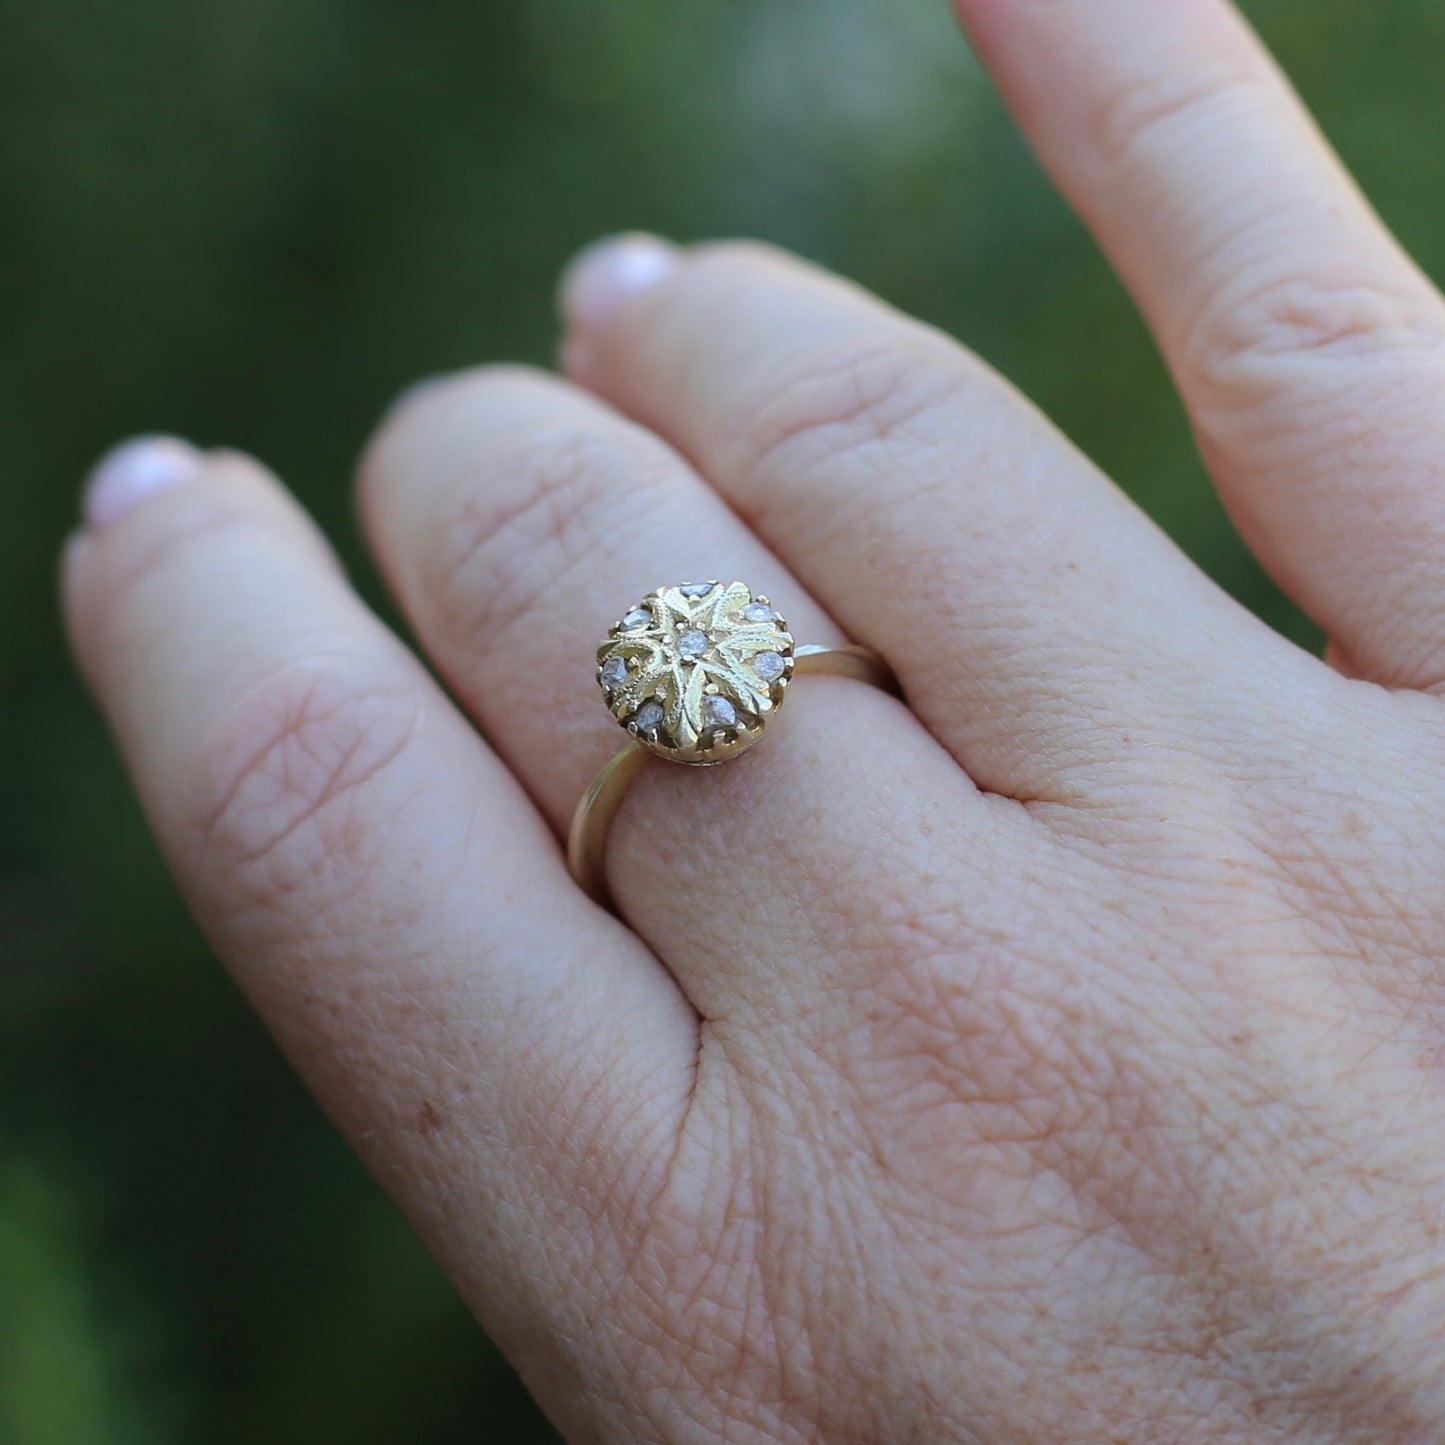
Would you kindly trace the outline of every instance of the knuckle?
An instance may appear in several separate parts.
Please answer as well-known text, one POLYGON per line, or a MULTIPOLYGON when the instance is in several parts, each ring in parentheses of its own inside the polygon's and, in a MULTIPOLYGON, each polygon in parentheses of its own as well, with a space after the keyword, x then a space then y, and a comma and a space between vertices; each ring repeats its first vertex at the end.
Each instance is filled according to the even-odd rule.
POLYGON ((797 471, 816 471, 842 455, 868 456, 925 437, 924 418, 944 410, 971 382, 968 366, 939 348, 892 339, 882 342, 841 345, 813 355, 744 396, 727 429, 742 450, 738 465, 744 473, 760 477, 797 471))
POLYGON ((488 460, 485 474, 477 474, 452 489, 450 501, 439 510, 437 540, 426 556, 424 586, 449 638, 479 640, 505 625, 506 618, 530 613, 541 591, 595 559, 599 547, 620 530, 634 535, 662 525, 679 491, 669 459, 660 449, 631 445, 592 426, 567 422, 535 430, 509 454, 488 460))
POLYGON ((226 714, 196 763, 190 792, 192 821, 203 869, 227 878, 249 904, 267 905, 304 883, 327 877, 340 895, 365 878, 399 799, 388 778, 421 729, 421 700, 379 679, 371 662, 338 653, 288 664, 252 688, 226 714))
POLYGON ((1259 107, 1265 98, 1262 88, 1236 65, 1218 61, 1213 66, 1205 65, 1164 69, 1122 83, 1098 110, 1091 126, 1093 147, 1107 176, 1126 175, 1140 165, 1157 163, 1156 149, 1174 145, 1181 135, 1215 124, 1234 107, 1259 107))
POLYGON ((1343 267, 1333 271, 1301 271, 1271 263, 1264 275, 1249 271, 1212 294, 1186 328, 1181 349, 1186 369, 1207 396, 1227 402, 1239 396, 1256 397, 1292 379, 1299 364, 1345 364, 1352 377, 1363 367, 1405 361, 1439 350, 1445 337, 1441 308, 1428 303, 1416 288, 1370 277, 1343 267))

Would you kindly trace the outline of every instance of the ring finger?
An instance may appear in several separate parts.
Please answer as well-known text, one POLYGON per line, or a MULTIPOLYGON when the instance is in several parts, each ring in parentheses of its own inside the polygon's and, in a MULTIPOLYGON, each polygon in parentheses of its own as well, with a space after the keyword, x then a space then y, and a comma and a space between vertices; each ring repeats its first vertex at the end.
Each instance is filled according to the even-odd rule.
MULTIPOLYGON (((559 832, 589 780, 622 742, 592 681, 594 649, 609 623, 656 586, 699 578, 740 578, 778 604, 799 644, 841 642, 839 628, 713 491, 656 437, 564 383, 518 369, 491 368, 452 378, 404 405, 383 428, 363 467, 361 510, 383 569, 432 658, 559 832)), ((727 1012, 759 968, 769 975, 759 994, 775 1010, 816 974, 780 979, 773 970, 783 955, 846 969, 896 881, 916 872, 920 839, 936 838, 941 814, 962 842, 983 827, 988 806, 943 750, 898 703, 855 682, 812 676, 791 691, 787 714, 763 746, 736 766, 703 769, 656 766, 643 772, 617 822, 609 856, 611 889, 625 915, 665 958, 704 1017, 727 1012)))

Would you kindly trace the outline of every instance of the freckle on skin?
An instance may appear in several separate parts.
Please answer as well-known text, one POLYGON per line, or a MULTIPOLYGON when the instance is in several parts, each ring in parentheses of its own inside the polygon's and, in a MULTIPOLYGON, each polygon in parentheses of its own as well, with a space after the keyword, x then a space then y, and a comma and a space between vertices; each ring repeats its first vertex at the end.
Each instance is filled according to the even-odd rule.
POLYGON ((442 1120, 434 1105, 429 1100, 424 1100, 418 1113, 417 1120, 417 1128, 419 1133, 424 1136, 429 1136, 441 1127, 442 1120))

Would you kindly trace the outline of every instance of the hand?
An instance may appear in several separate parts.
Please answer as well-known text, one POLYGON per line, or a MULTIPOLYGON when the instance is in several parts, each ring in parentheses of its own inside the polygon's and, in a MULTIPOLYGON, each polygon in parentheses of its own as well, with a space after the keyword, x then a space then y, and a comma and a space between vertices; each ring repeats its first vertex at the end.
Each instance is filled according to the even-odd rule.
POLYGON ((132 444, 98 472, 65 572, 73 639, 191 906, 280 1041, 564 1430, 576 1441, 1431 1442, 1445 1438, 1445 1081, 1445 702, 1445 306, 1370 215, 1238 18, 1217 0, 958 0, 963 19, 1042 155, 1138 298, 1170 363, 1221 491, 1258 556, 1331 636, 1335 670, 1275 636, 1207 581, 1018 395, 956 344, 797 262, 760 248, 624 241, 583 257, 567 283, 569 381, 491 368, 430 385, 385 420, 362 468, 362 514, 383 570, 456 704, 352 593, 311 524, 256 462, 164 441, 132 444), (840 678, 802 679, 770 737, 738 764, 702 772, 653 764, 628 797, 609 854, 620 920, 588 902, 569 880, 557 841, 581 790, 618 743, 592 681, 592 649, 612 618, 653 585, 699 576, 747 579, 779 602, 800 641, 864 641, 890 659, 909 705, 840 678))

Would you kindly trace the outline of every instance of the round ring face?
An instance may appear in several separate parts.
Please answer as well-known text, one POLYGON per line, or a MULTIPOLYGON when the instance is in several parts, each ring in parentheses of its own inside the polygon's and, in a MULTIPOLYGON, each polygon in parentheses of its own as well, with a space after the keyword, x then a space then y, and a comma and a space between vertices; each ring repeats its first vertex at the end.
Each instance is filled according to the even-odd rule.
POLYGON ((598 679, 608 707, 620 725, 656 755, 682 763, 705 766, 733 758, 757 740, 782 703, 794 666, 794 643, 780 614, 742 583, 709 581, 661 587, 650 593, 613 625, 598 652, 598 679))

